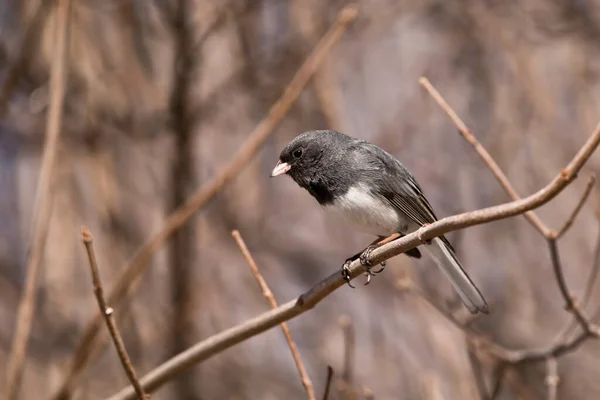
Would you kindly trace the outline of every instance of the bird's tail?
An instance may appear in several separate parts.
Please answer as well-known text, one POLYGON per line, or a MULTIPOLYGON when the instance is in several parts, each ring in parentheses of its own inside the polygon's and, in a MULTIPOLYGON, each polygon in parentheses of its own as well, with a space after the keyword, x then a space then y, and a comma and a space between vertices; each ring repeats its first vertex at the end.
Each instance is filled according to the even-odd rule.
POLYGON ((462 267, 459 261, 451 248, 440 238, 436 237, 431 241, 431 245, 424 246, 432 256, 444 274, 450 281, 452 285, 457 292, 461 300, 471 313, 481 312, 486 314, 489 312, 489 308, 484 298, 462 267))

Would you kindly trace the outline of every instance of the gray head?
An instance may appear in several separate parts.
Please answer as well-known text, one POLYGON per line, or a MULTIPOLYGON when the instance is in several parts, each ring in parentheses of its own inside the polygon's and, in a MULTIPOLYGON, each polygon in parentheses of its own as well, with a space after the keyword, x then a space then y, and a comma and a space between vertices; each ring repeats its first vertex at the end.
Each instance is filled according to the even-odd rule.
POLYGON ((350 145, 357 140, 339 132, 328 130, 317 130, 303 133, 295 138, 282 150, 277 164, 271 173, 271 177, 287 174, 299 185, 307 190, 322 204, 329 200, 331 190, 336 189, 341 182, 338 174, 341 170, 338 164, 343 161, 350 145))

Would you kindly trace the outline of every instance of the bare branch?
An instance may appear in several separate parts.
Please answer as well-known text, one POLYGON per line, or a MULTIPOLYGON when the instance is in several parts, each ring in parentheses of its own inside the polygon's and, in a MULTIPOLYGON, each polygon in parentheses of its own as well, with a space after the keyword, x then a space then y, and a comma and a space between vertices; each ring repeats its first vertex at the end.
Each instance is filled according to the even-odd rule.
MULTIPOLYGON (((598 259, 600 255, 600 235, 598 243, 595 260, 586 289, 583 307, 569 292, 560 261, 556 240, 564 235, 574 221, 590 194, 596 179, 592 176, 588 182, 586 188, 577 205, 562 227, 557 231, 550 230, 533 211, 523 213, 532 224, 546 239, 548 243, 555 276, 562 295, 567 305, 567 310, 575 316, 575 322, 582 326, 584 332, 570 340, 565 339, 574 326, 570 324, 558 335, 555 344, 545 349, 529 351, 510 351, 488 342, 487 345, 493 347, 493 353, 506 363, 514 365, 520 363, 549 359, 574 350, 589 337, 600 337, 600 330, 584 313, 584 308, 597 273, 598 259)), ((478 141, 472 132, 425 77, 421 77, 420 83, 430 94, 451 119, 464 138, 473 146, 505 190, 513 200, 518 200, 519 196, 512 186, 510 182, 490 155, 478 141)), ((567 169, 562 171, 560 175, 569 176, 568 166, 567 169)), ((571 162, 571 166, 578 164, 571 162)))
MULTIPOLYGON (((600 266, 600 230, 599 228, 597 235, 592 266, 589 274, 583 296, 582 295, 581 309, 585 310, 589 300, 598 274, 598 270, 600 266)), ((578 321, 576 317, 573 317, 572 321, 567 324, 562 331, 557 334, 553 343, 559 343, 565 340, 572 333, 574 328, 578 325, 578 321)), ((595 312, 589 320, 595 320, 595 312)))
MULTIPOLYGON (((164 227, 148 241, 140 247, 134 256, 129 261, 110 292, 108 298, 111 303, 116 304, 135 291, 140 278, 153 256, 177 230, 208 202, 248 164, 290 109, 314 74, 323 59, 342 36, 348 26, 357 16, 357 7, 352 3, 341 10, 335 23, 320 41, 297 72, 281 96, 273 105, 268 113, 252 132, 247 140, 230 162, 212 180, 202 187, 181 207, 168 216, 164 227)), ((69 392, 79 374, 87 364, 94 349, 102 321, 101 316, 97 313, 94 318, 87 324, 82 338, 75 352, 68 373, 54 399, 60 399, 69 392)))
MULTIPOLYGON (((376 264, 407 251, 434 237, 453 231, 521 214, 547 203, 565 188, 576 176, 600 143, 600 122, 591 136, 569 163, 548 185, 528 197, 500 205, 443 218, 414 232, 376 249, 371 253, 370 260, 372 264, 376 264)), ((143 387, 149 391, 155 390, 174 377, 196 364, 230 347, 307 311, 345 283, 341 274, 337 270, 298 298, 236 326, 208 338, 169 360, 146 375, 142 380, 143 387)), ((350 266, 349 277, 354 278, 364 272, 364 268, 357 259, 350 266)), ((109 399, 118 400, 132 399, 135 393, 127 387, 109 399)), ((559 348, 552 349, 554 357, 556 352, 568 351, 567 346, 577 346, 578 343, 570 342, 564 344, 559 348)))
MULTIPOLYGON (((437 90, 433 86, 426 77, 420 77, 419 82, 427 91, 449 117, 463 137, 471 144, 494 175, 511 199, 516 200, 520 199, 520 197, 506 176, 493 158, 481 144, 472 132, 449 105, 437 90)), ((530 211, 523 214, 541 234, 547 237, 551 231, 539 218, 533 211, 530 211)))
POLYGON ((13 400, 17 395, 27 351, 27 347, 36 303, 37 283, 47 236, 52 208, 53 194, 51 183, 58 145, 62 117, 67 66, 67 51, 68 21, 70 10, 70 0, 60 0, 57 4, 55 39, 55 55, 51 66, 50 89, 51 96, 46 128, 46 139, 43 151, 41 167, 36 192, 36 197, 34 205, 30 243, 30 254, 27 266, 27 272, 24 291, 22 295, 17 314, 16 326, 7 367, 6 386, 6 399, 13 400))
POLYGON ((552 235, 557 239, 562 237, 571 226, 591 193, 592 189, 595 184, 595 178, 592 174, 589 179, 585 189, 577 205, 574 209, 569 217, 565 222, 563 226, 557 232, 552 235))
POLYGON ((594 254, 593 263, 588 278, 586 287, 584 291, 582 305, 584 309, 587 305, 591 296, 594 284, 596 280, 598 274, 598 270, 600 266, 600 229, 599 229, 594 249, 594 254))
POLYGON ((548 239, 548 243, 554 272, 561 293, 566 303, 566 309, 573 314, 586 333, 591 336, 596 337, 600 337, 600 328, 591 323, 591 322, 584 313, 579 304, 569 291, 563 272, 558 251, 557 244, 555 239, 548 239))
POLYGON ((120 359, 123 367, 136 393, 139 400, 150 399, 149 395, 145 394, 140 384, 130 359, 128 355, 123 341, 116 324, 114 317, 114 310, 109 307, 104 297, 103 290, 93 244, 93 238, 87 227, 82 227, 82 238, 88 256, 94 289, 94 293, 96 297, 100 311, 104 317, 107 326, 120 359))
MULTIPOLYGON (((263 296, 267 299, 272 309, 276 309, 278 306, 274 296, 260 272, 239 231, 233 230, 232 234, 249 266, 262 291, 263 296)), ((311 400, 316 400, 312 383, 301 359, 299 352, 286 323, 282 322, 280 326, 288 344, 297 368, 303 385, 307 393, 308 398, 311 400)))

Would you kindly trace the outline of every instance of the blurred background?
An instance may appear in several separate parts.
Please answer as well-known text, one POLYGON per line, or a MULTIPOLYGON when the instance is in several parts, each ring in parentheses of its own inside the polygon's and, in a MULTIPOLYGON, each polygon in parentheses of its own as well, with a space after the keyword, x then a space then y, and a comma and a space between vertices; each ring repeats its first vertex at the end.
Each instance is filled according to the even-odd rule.
MULTIPOLYGON (((345 258, 363 248, 373 238, 351 231, 323 214, 317 202, 288 178, 268 179, 282 146, 304 130, 331 128, 372 141, 399 158, 415 174, 439 217, 503 203, 509 199, 471 147, 417 81, 426 75, 487 148, 523 196, 538 190, 554 177, 590 135, 599 118, 600 0, 517 1, 359 0, 360 14, 329 54, 290 111, 249 165, 154 256, 132 301, 120 310, 126 314, 119 325, 139 376, 193 344, 269 309, 230 232, 239 229, 277 300, 291 300, 340 267, 345 258)), ((19 399, 49 398, 60 388, 85 324, 97 310, 79 228, 85 223, 93 234, 104 285, 109 289, 134 251, 161 229, 168 214, 230 162, 344 6, 345 1, 289 0, 112 0, 106 1, 72 0, 69 28, 68 80, 57 160, 53 174, 54 201, 39 283, 38 298, 19 399)), ((480 399, 473 364, 493 386, 494 359, 484 354, 469 354, 465 334, 419 295, 401 288, 409 278, 434 304, 503 347, 520 350, 547 347, 570 320, 554 278, 545 240, 522 216, 448 234, 467 270, 491 305, 490 316, 468 317, 451 287, 428 257, 417 261, 400 255, 366 288, 358 277, 356 291, 345 286, 288 324, 319 397, 324 391, 328 364, 335 370, 331 399, 480 399)), ((19 300, 24 287, 33 209, 48 110, 50 65, 55 56, 54 29, 57 14, 55 2, 5 0, 0 3, 0 75, 4 81, 11 66, 19 62, 0 125, 0 376, 5 376, 19 300)), ((156 399, 299 399, 307 398, 281 330, 273 329, 202 362, 152 395, 156 399)), ((574 294, 583 293, 595 257, 598 197, 595 190, 560 246, 566 277, 574 294)), ((592 339, 558 360, 558 398, 597 398, 600 394, 600 347, 592 339)), ((78 400, 107 398, 128 383, 110 343, 81 375, 72 397, 78 400)), ((508 368, 498 399, 542 399, 548 395, 544 362, 508 368)), ((579 200, 587 179, 600 165, 596 154, 578 180, 538 213, 551 228, 559 228, 579 200)), ((591 292, 590 308, 600 303, 600 293, 591 292)))

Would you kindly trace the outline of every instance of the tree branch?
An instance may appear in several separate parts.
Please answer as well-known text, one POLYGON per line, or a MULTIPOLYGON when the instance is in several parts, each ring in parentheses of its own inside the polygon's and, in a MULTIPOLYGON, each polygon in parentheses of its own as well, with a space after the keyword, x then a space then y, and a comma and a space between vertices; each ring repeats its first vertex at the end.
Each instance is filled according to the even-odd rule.
MULTIPOLYGON (((520 197, 506 176, 493 158, 481 144, 477 139, 473 133, 434 87, 426 77, 420 77, 419 82, 428 92, 452 121, 462 136, 471 144, 494 175, 498 181, 512 200, 518 200, 520 197)), ((544 224, 534 212, 530 211, 523 214, 539 232, 546 236, 550 233, 550 229, 544 224)))
POLYGON ((557 232, 553 234, 554 238, 558 239, 563 236, 566 232, 572 225, 577 217, 580 211, 591 193, 592 189, 595 184, 595 178, 592 174, 589 179, 585 189, 577 205, 573 210, 571 214, 564 224, 557 232))
POLYGON ((51 183, 58 145, 63 109, 65 85, 67 73, 67 53, 68 21, 70 10, 70 0, 60 0, 57 4, 55 39, 55 55, 51 66, 50 87, 51 96, 46 128, 46 139, 43 151, 41 166, 37 187, 33 213, 30 243, 30 251, 24 288, 17 313, 16 327, 7 366, 6 385, 6 399, 11 400, 17 397, 24 365, 33 317, 35 311, 38 277, 41 266, 49 225, 53 200, 53 194, 51 183))
MULTIPOLYGON (((369 257, 373 265, 405 252, 435 237, 457 230, 518 215, 547 203, 565 188, 577 175, 600 143, 600 122, 591 136, 569 163, 549 184, 537 192, 525 198, 499 205, 444 218, 374 250, 369 257)), ((142 378, 142 386, 149 391, 154 391, 175 376, 192 366, 228 348, 309 310, 334 291, 344 285, 345 281, 340 273, 336 271, 296 299, 229 329, 205 339, 184 352, 174 357, 152 371, 142 378)), ((128 387, 109 398, 112 400, 132 399, 135 393, 128 387)), ((357 259, 350 266, 349 274, 352 279, 364 272, 364 268, 357 259)))
MULTIPOLYGON (((272 309, 276 309, 278 305, 273 294, 260 272, 239 231, 233 230, 232 234, 250 268, 262 291, 263 296, 267 299, 272 309)), ((301 359, 299 352, 286 323, 282 322, 280 326, 290 349, 293 358, 297 368, 303 385, 307 393, 309 400, 316 400, 312 383, 301 359)))
MULTIPOLYGON (((600 328, 592 323, 590 319, 585 315, 582 307, 570 293, 562 270, 556 241, 566 232, 573 223, 592 190, 596 178, 592 176, 588 182, 583 194, 575 208, 563 225, 558 231, 552 231, 531 211, 524 214, 536 229, 548 242, 555 277, 561 294, 567 305, 567 310, 575 316, 575 322, 582 326, 584 332, 569 341, 565 339, 571 327, 569 326, 558 335, 559 341, 546 349, 529 351, 525 350, 517 351, 507 350, 487 340, 487 345, 498 358, 511 365, 544 359, 555 358, 559 355, 574 350, 589 337, 600 337, 600 328)), ((518 201, 519 197, 507 178, 486 150, 478 141, 472 132, 425 77, 421 77, 419 82, 430 94, 451 119, 459 131, 473 146, 511 198, 518 201)), ((578 167, 577 155, 566 169, 560 172, 564 179, 572 179, 577 175, 577 171, 573 172, 569 171, 569 167, 578 167)), ((595 278, 596 270, 592 269, 590 280, 595 278)), ((583 154, 585 145, 578 154, 583 154)), ((585 297, 589 296, 586 289, 585 297)), ((600 126, 596 127, 596 133, 600 126)), ((587 287, 591 287, 590 282, 587 287)))
MULTIPOLYGON (((273 105, 268 113, 252 132, 247 140, 230 162, 209 182, 193 194, 187 202, 168 216, 165 222, 165 226, 148 241, 140 247, 136 253, 123 269, 123 273, 118 278, 108 297, 109 302, 117 304, 136 290, 136 284, 153 256, 177 230, 208 202, 247 165, 272 133, 298 98, 324 58, 341 37, 350 23, 356 18, 358 10, 352 3, 341 10, 335 23, 323 37, 294 76, 282 95, 273 105)), ((79 374, 87 364, 94 350, 102 322, 101 316, 97 314, 89 321, 84 330, 83 336, 77 347, 66 377, 54 399, 61 399, 69 392, 79 374)))
POLYGON ((104 317, 108 329, 112 338, 123 367, 136 393, 139 400, 144 400, 150 398, 143 390, 137 378, 134 368, 128 355, 123 341, 114 318, 114 310, 109 307, 104 297, 103 290, 93 244, 93 238, 87 227, 82 227, 82 239, 85 246, 88 257, 94 289, 94 293, 96 297, 100 311, 104 317))

